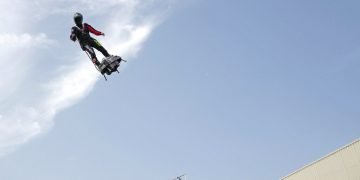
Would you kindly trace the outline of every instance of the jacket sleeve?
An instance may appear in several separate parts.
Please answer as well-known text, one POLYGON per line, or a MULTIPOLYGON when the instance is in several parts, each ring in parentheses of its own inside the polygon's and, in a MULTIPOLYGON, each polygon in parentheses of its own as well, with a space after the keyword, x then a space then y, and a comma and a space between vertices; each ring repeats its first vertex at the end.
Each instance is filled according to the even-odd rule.
POLYGON ((84 25, 89 31, 90 32, 94 34, 95 35, 100 36, 98 35, 103 35, 103 33, 97 30, 90 25, 86 23, 84 23, 84 25))

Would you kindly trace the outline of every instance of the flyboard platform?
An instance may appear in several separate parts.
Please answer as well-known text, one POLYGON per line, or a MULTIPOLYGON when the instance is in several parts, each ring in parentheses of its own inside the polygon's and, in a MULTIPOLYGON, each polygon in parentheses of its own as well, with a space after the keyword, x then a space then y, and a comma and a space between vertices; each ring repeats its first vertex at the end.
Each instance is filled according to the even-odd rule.
POLYGON ((99 72, 103 75, 110 75, 114 72, 118 72, 119 73, 118 69, 120 66, 121 61, 127 62, 119 56, 109 56, 111 57, 103 58, 103 59, 98 67, 99 72))
MULTIPOLYGON (((120 57, 120 56, 112 55, 108 57, 104 57, 101 62, 98 66, 94 64, 96 68, 104 77, 107 82, 107 78, 106 75, 110 75, 114 72, 119 72, 118 68, 120 67, 120 63, 123 61, 124 62, 128 62, 120 57)), ((88 54, 89 58, 91 57, 88 54)))

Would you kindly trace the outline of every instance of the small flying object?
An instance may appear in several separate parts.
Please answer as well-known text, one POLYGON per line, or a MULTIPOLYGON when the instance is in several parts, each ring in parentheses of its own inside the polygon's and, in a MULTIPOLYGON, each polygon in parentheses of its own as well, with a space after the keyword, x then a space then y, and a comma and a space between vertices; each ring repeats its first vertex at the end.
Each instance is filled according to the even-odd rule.
POLYGON ((183 180, 183 177, 185 177, 185 174, 182 175, 177 177, 172 180, 183 180))

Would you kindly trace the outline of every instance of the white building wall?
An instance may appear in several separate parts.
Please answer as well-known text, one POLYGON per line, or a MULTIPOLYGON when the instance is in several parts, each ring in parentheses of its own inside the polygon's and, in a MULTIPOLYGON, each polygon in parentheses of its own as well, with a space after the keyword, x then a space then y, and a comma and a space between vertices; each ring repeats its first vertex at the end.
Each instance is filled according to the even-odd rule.
POLYGON ((281 179, 283 180, 360 180, 360 140, 358 140, 346 146, 311 164, 281 179))

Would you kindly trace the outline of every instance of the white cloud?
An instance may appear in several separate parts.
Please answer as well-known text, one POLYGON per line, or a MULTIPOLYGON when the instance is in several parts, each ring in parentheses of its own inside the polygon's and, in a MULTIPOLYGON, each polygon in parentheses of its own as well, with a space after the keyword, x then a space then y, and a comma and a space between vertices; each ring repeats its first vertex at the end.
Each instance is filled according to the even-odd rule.
POLYGON ((48 91, 48 95, 43 103, 47 105, 45 106, 50 108, 44 111, 51 110, 54 112, 56 112, 71 105, 75 103, 88 94, 91 90, 99 76, 98 72, 96 72, 92 64, 87 61, 81 61, 71 67, 67 68, 66 72, 60 75, 54 80, 47 85, 48 91))
POLYGON ((118 37, 121 36, 121 33, 126 33, 128 36, 126 40, 121 43, 108 42, 106 43, 111 45, 111 50, 113 51, 120 50, 120 54, 122 54, 126 53, 129 55, 133 56, 140 50, 141 46, 141 45, 146 39, 152 31, 153 25, 149 24, 151 25, 145 25, 134 27, 136 26, 129 26, 125 27, 123 31, 114 31, 112 32, 113 36, 117 39, 122 39, 118 37))
POLYGON ((0 36, 0 70, 3 78, 0 79, 0 101, 3 100, 15 92, 19 85, 25 80, 27 72, 31 68, 34 63, 30 58, 35 50, 41 48, 45 48, 55 44, 55 40, 50 40, 44 33, 40 33, 36 35, 32 35, 28 33, 17 34, 13 33, 2 33, 0 36))
MULTIPOLYGON (((0 53, 0 59, 9 58, 16 52, 26 49, 26 53, 23 53, 23 57, 19 56, 17 65, 21 66, 24 60, 30 61, 35 57, 31 54, 40 54, 43 52, 33 48, 30 44, 35 43, 39 45, 45 46, 53 44, 54 40, 50 40, 45 33, 39 33, 35 35, 25 32, 40 24, 36 21, 45 21, 54 14, 63 18, 72 18, 72 14, 78 10, 88 12, 93 18, 100 17, 107 13, 112 15, 107 19, 103 19, 107 36, 104 44, 111 53, 120 55, 127 58, 134 56, 140 49, 142 44, 151 33, 152 29, 164 18, 158 15, 159 9, 149 10, 148 6, 154 3, 169 2, 166 0, 150 0, 146 1, 132 0, 95 0, 91 1, 85 0, 76 1, 64 0, 56 0, 52 1, 42 0, 29 1, 22 0, 22 7, 32 7, 24 9, 22 12, 16 11, 8 11, 0 13, 3 16, 11 16, 18 20, 20 24, 26 19, 31 19, 32 23, 25 23, 26 27, 23 28, 24 32, 14 33, 0 32, 0 45, 8 45, 6 56, 0 53), (51 13, 48 9, 52 9, 51 13)), ((47 83, 39 82, 34 84, 34 86, 41 84, 46 88, 42 90, 42 93, 35 94, 37 101, 11 103, 10 107, 0 107, 0 156, 9 153, 19 145, 27 142, 31 139, 49 130, 53 123, 54 118, 58 112, 73 105, 90 93, 100 76, 94 69, 85 55, 82 53, 74 59, 75 64, 69 65, 65 65, 55 74, 48 74, 48 76, 56 76, 47 83)), ((17 75, 9 77, 10 81, 0 80, 0 87, 8 86, 13 90, 18 87, 19 83, 30 78, 25 66, 21 75, 17 75), (19 80, 17 85, 13 80, 19 80)), ((0 99, 12 98, 9 92, 2 92, 0 89, 0 99)), ((10 0, 2 0, 0 5, 11 6, 10 0)), ((26 94, 26 90, 19 92, 32 97, 32 94, 26 94)), ((0 65, 6 63, 8 61, 0 61, 0 65)), ((52 20, 48 26, 57 22, 52 20)), ((2 6, 0 10, 7 8, 2 6)))
POLYGON ((48 39, 49 38, 45 35, 47 34, 41 33, 36 35, 32 35, 28 33, 18 34, 11 33, 7 33, 5 34, 0 34, 0 46, 8 48, 16 48, 35 47, 41 47, 52 44, 56 41, 52 40, 48 39))

